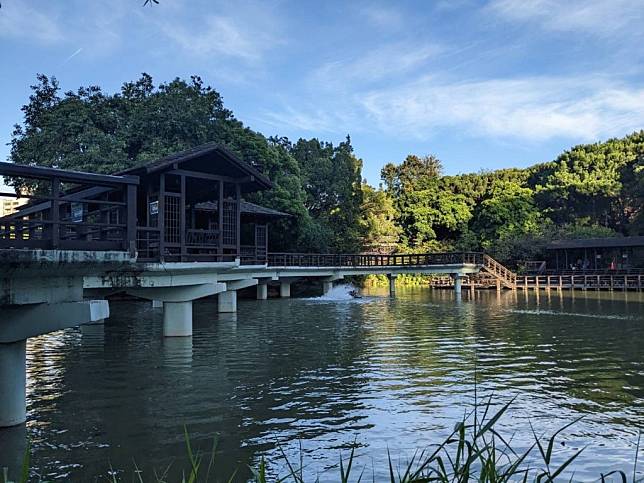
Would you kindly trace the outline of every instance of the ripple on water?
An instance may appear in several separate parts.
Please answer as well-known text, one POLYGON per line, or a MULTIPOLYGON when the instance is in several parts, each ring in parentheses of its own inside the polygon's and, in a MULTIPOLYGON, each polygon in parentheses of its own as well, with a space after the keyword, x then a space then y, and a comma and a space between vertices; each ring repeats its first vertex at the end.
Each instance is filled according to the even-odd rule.
MULTIPOLYGON (((217 316, 214 300, 195 303, 194 336, 186 339, 162 339, 161 312, 139 302, 116 302, 111 305, 112 316, 101 331, 72 329, 31 339, 28 345, 28 433, 33 445, 33 464, 42 478, 88 480, 113 468, 132 470, 133 459, 146 474, 184 456, 183 427, 187 425, 196 447, 206 448, 218 433, 222 472, 229 473, 257 460, 259 453, 278 460, 282 451, 298 460, 301 447, 308 470, 325 481, 336 472, 340 453, 355 443, 364 462, 381 461, 388 452, 403 459, 443 438, 473 405, 490 397, 494 409, 516 397, 508 417, 502 419, 498 428, 521 448, 531 445, 530 424, 547 435, 580 416, 585 417, 559 438, 558 459, 570 455, 574 448, 587 446, 575 468, 577 478, 587 479, 609 469, 631 466, 638 429, 644 428, 644 356, 641 294, 608 298, 601 294, 533 296, 514 293, 477 293, 474 302, 465 293, 458 303, 451 291, 399 290, 396 300, 367 293, 361 300, 349 296, 345 287, 323 298, 239 302, 237 316, 217 316)), ((20 459, 24 445, 24 433, 0 432, 0 458, 20 459)), ((386 477, 387 468, 378 466, 375 478, 386 477)))

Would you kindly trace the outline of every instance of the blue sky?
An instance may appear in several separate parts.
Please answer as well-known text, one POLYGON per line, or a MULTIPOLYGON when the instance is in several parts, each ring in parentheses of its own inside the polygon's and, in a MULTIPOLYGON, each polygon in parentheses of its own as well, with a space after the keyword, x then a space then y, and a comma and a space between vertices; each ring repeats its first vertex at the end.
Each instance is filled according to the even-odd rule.
POLYGON ((225 103, 246 125, 267 135, 313 137, 338 142, 350 133, 357 155, 364 160, 364 174, 371 184, 378 184, 380 167, 387 162, 401 162, 408 153, 438 155, 449 174, 514 166, 525 166, 554 158, 562 150, 576 144, 602 140, 644 128, 644 0, 444 0, 408 2, 159 0, 161 4, 144 8, 141 0, 3 0, 0 12, 0 144, 0 159, 6 159, 13 124, 22 120, 20 107, 26 102, 37 72, 57 76, 64 91, 95 83, 110 92, 147 71, 158 82, 198 74, 223 95, 225 103))

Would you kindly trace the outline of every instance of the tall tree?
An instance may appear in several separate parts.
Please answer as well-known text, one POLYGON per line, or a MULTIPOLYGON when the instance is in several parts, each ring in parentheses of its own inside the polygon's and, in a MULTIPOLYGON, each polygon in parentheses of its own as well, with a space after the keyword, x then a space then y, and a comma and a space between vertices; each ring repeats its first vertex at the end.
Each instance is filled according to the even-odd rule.
POLYGON ((306 194, 306 206, 313 217, 326 227, 331 240, 330 245, 339 251, 355 251, 360 249, 360 239, 359 222, 362 201, 361 178, 362 161, 355 156, 349 135, 346 140, 335 146, 331 143, 321 142, 317 139, 300 139, 294 144, 287 144, 289 151, 299 164, 303 186, 306 194))
POLYGON ((189 82, 178 78, 168 83, 155 84, 149 75, 143 74, 137 81, 125 83, 117 94, 105 94, 99 86, 80 87, 76 92, 67 92, 61 95, 58 80, 42 75, 38 76, 28 103, 23 107, 24 123, 15 127, 11 144, 10 160, 17 163, 105 173, 111 173, 208 142, 216 142, 226 146, 246 161, 264 171, 274 183, 274 189, 253 197, 273 207, 295 215, 289 222, 291 236, 287 238, 284 230, 274 231, 274 248, 297 248, 315 250, 327 248, 320 241, 319 228, 310 217, 305 205, 306 198, 300 179, 300 168, 297 162, 282 145, 270 142, 260 134, 249 129, 234 117, 231 111, 225 108, 220 94, 194 75, 189 82))

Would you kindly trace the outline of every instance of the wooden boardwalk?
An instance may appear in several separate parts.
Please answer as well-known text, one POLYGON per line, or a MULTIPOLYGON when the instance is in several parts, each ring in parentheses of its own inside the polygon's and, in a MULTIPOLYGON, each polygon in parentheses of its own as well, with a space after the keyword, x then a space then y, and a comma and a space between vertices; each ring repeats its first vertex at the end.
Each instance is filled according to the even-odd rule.
MULTIPOLYGON (((642 291, 644 287, 644 270, 633 270, 626 272, 614 271, 610 272, 598 271, 589 271, 585 273, 578 273, 570 272, 547 274, 517 275, 485 254, 482 272, 476 274, 465 276, 463 282, 463 287, 471 290, 480 289, 493 289, 500 290, 504 288, 514 290, 567 290, 642 291)), ((431 278, 430 287, 453 287, 454 283, 452 278, 447 276, 440 276, 431 278)))

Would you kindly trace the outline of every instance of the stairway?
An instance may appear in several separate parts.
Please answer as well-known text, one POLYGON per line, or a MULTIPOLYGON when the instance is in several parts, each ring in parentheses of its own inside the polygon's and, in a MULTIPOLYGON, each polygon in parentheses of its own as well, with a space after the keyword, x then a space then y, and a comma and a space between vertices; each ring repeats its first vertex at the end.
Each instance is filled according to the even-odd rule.
POLYGON ((483 259, 484 261, 481 273, 486 273, 492 275, 496 280, 500 281, 502 286, 512 289, 516 289, 516 283, 517 275, 513 272, 498 262, 488 255, 484 254, 483 259))

